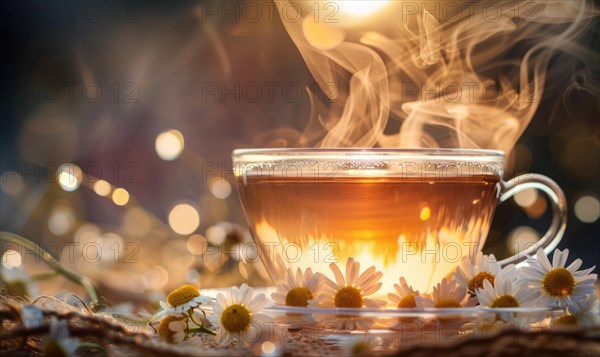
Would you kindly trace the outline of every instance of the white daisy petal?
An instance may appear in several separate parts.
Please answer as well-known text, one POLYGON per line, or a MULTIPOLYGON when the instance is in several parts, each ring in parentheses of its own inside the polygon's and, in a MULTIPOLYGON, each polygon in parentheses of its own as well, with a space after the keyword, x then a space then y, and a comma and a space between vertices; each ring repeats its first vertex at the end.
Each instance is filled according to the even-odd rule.
POLYGON ((345 280, 343 275, 339 268, 336 264, 332 263, 328 266, 330 266, 330 268, 334 274, 335 279, 336 283, 340 286, 345 286, 345 280))

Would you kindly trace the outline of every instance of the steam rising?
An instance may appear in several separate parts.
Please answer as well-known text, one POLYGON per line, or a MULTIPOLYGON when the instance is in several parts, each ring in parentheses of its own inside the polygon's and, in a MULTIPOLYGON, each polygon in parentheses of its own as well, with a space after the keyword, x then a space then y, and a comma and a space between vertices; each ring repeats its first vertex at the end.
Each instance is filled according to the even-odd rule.
MULTIPOLYGON (((285 27, 322 90, 332 101, 316 106, 298 145, 326 147, 480 148, 510 151, 535 114, 551 78, 565 96, 575 87, 581 87, 598 97, 599 87, 590 74, 600 62, 597 51, 576 42, 590 26, 598 12, 589 2, 574 0, 499 1, 467 2, 435 15, 423 2, 397 1, 392 8, 379 16, 386 27, 379 32, 363 32, 353 38, 348 37, 336 47, 325 49, 313 46, 302 30, 302 21, 289 21, 302 15, 292 12, 300 7, 286 6, 287 2, 276 2, 285 27), (562 51, 570 56, 552 61, 562 51)), ((335 28, 343 25, 343 17, 339 23, 328 25, 335 28)), ((348 28, 349 35, 360 30, 348 28)))

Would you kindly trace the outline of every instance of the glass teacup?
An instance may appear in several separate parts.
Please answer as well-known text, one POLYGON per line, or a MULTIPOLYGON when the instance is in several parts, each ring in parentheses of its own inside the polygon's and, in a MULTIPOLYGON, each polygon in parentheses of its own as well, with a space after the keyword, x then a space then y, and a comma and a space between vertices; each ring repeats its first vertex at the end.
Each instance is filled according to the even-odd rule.
POLYGON ((463 256, 473 257, 484 245, 496 206, 520 191, 529 188, 539 189, 548 195, 553 207, 553 219, 550 229, 537 243, 519 247, 520 253, 502 260, 501 264, 518 263, 540 247, 551 251, 562 238, 566 223, 566 202, 563 192, 553 180, 538 174, 521 175, 507 182, 503 182, 504 152, 487 150, 443 149, 240 149, 233 152, 233 160, 242 204, 263 264, 273 281, 284 277, 286 269, 309 268, 331 276, 329 263, 345 264, 347 258, 352 257, 365 269, 372 265, 383 273, 381 293, 390 292, 401 275, 416 289, 429 293, 432 286, 454 271, 463 256))

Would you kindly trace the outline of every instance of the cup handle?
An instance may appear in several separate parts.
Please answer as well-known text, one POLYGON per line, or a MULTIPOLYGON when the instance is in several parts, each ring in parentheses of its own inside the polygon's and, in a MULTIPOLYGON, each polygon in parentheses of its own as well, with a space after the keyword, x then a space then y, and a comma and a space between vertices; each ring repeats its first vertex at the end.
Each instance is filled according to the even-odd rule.
POLYGON ((552 221, 549 229, 539 241, 526 249, 508 258, 498 261, 503 266, 510 264, 517 264, 522 262, 535 253, 539 248, 543 248, 547 256, 558 244, 562 238, 566 227, 567 217, 567 205, 565 196, 563 192, 556 182, 545 176, 538 174, 525 174, 516 177, 507 182, 503 182, 500 198, 500 203, 504 202, 510 198, 515 194, 526 189, 533 188, 542 191, 547 194, 552 205, 552 221))

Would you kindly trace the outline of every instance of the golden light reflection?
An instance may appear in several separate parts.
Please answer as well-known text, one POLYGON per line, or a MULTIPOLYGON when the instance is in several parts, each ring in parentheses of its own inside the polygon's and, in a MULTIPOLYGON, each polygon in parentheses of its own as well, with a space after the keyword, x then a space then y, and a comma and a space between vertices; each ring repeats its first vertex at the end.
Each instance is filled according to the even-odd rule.
POLYGON ((341 44, 345 38, 345 34, 344 30, 330 26, 322 21, 315 21, 314 16, 309 15, 304 18, 302 25, 302 31, 308 42, 314 47, 321 50, 325 50, 334 48, 341 44))
POLYGON ((443 228, 435 234, 428 234, 423 241, 417 243, 403 235, 399 236, 394 249, 381 249, 381 244, 377 240, 335 239, 323 236, 318 237, 310 236, 301 244, 279 236, 274 228, 265 221, 260 221, 256 226, 256 232, 263 242, 268 242, 271 252, 275 257, 274 261, 275 269, 285 269, 287 263, 294 271, 298 267, 304 268, 311 267, 314 272, 319 272, 333 278, 329 265, 330 263, 345 264, 347 257, 352 257, 357 261, 374 266, 383 273, 382 288, 377 294, 382 296, 391 291, 399 276, 404 276, 410 285, 422 292, 431 292, 433 284, 452 274, 463 256, 468 255, 474 248, 474 244, 465 238, 457 239, 455 231, 443 228))
POLYGON ((112 195, 112 199, 115 204, 119 206, 123 206, 125 205, 129 202, 129 198, 130 198, 129 194, 125 189, 121 188, 118 188, 114 190, 112 195))
POLYGON ((101 196, 108 196, 111 192, 112 189, 111 184, 104 180, 97 180, 93 185, 93 189, 95 193, 101 196))
POLYGON ((76 165, 67 163, 59 166, 57 178, 58 178, 58 182, 62 189, 68 192, 75 191, 80 185, 83 178, 83 174, 81 169, 76 165))
POLYGON ((171 130, 160 133, 156 138, 155 143, 155 149, 157 153, 160 158, 167 161, 171 161, 176 159, 180 156, 183 151, 185 144, 183 134, 177 130, 171 130))

